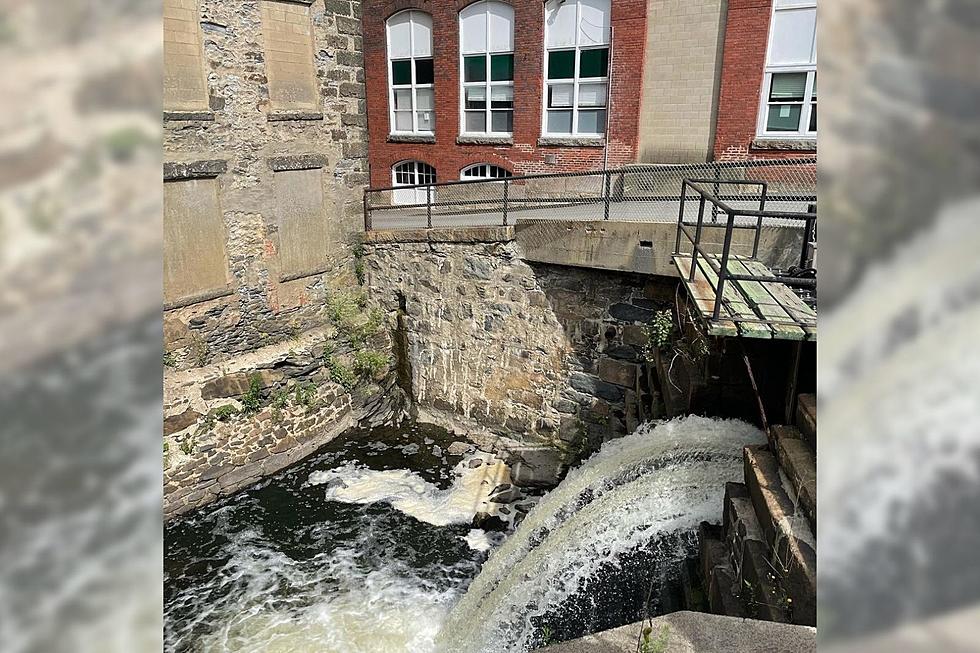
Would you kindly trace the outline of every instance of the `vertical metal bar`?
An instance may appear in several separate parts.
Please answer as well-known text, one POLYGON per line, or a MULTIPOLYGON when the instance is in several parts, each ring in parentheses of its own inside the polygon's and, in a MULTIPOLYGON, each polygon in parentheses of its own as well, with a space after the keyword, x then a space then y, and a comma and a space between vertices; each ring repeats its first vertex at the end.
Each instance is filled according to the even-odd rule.
MULTIPOLYGON (((760 393, 751 365, 748 354, 746 352, 744 343, 740 338, 739 343, 742 353, 743 360, 746 368, 753 391, 757 400, 760 416, 762 429, 769 438, 769 429, 765 406, 760 393)), ((792 423, 787 420, 787 424, 792 423)))
MULTIPOLYGON (((720 180, 720 172, 721 168, 720 164, 716 162, 714 165, 714 180, 720 180)), ((712 203, 712 223, 717 223, 717 218, 718 208, 716 204, 712 203)), ((716 181, 713 185, 713 193, 716 198, 719 197, 720 189, 720 185, 716 181)))
POLYGON ((792 424, 795 415, 797 400, 797 392, 802 350, 802 341, 796 341, 794 344, 793 361, 790 368, 787 386, 786 406, 785 415, 785 424, 792 424))
POLYGON ((697 263, 698 249, 702 232, 705 204, 706 200, 703 194, 701 195, 699 205, 699 212, 692 252, 691 271, 690 270, 689 280, 693 281, 695 277, 696 267, 697 263))
POLYGON ((426 198, 427 220, 427 228, 430 229, 432 228, 432 216, 431 193, 431 186, 426 186, 426 198))
POLYGON ((508 196, 509 182, 506 177, 503 182, 503 225, 506 226, 508 225, 508 196))
POLYGON ((611 173, 608 170, 604 172, 605 189, 604 208, 604 220, 609 220, 610 212, 611 173))
POLYGON ((681 189, 681 198, 679 210, 678 223, 676 233, 674 253, 679 254, 681 253, 680 248, 682 229, 683 219, 686 201, 687 185, 687 180, 683 178, 681 189))
POLYGON ((731 246, 735 216, 734 212, 729 211, 720 268, 718 275, 717 295, 713 312, 713 319, 717 320, 719 317, 725 282, 728 272, 727 268, 731 246))
POLYGON ((371 221, 368 197, 368 192, 366 189, 363 194, 363 202, 364 224, 365 232, 371 231, 372 226, 371 221))
MULTIPOLYGON (((761 235, 761 232, 763 217, 759 216, 757 219, 756 230, 751 258, 755 259, 757 258, 761 235)), ((759 208, 760 211, 764 211, 767 198, 767 194, 768 188, 767 183, 763 182, 762 185, 761 196, 759 208)))
POLYGON ((808 207, 808 213, 814 214, 814 218, 806 218, 803 238, 803 242, 800 260, 800 267, 805 269, 810 267, 810 242, 813 238, 814 220, 815 222, 816 205, 811 203, 808 207))

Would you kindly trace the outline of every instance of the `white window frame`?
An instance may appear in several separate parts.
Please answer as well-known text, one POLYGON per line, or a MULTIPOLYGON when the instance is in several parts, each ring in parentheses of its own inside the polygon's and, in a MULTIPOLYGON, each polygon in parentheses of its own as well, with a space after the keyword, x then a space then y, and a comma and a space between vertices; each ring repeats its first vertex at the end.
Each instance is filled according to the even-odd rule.
POLYGON ((803 9, 817 9, 817 0, 799 0, 787 6, 778 7, 778 0, 773 0, 772 4, 766 54, 765 72, 760 96, 756 135, 761 139, 771 139, 816 140, 818 131, 809 129, 812 109, 817 100, 813 93, 816 82, 816 30, 814 30, 814 41, 811 45, 812 62, 805 64, 782 65, 770 64, 776 13, 780 11, 789 11, 803 9), (802 102, 775 102, 771 103, 769 99, 773 75, 781 73, 799 73, 800 71, 807 74, 802 102), (802 104, 799 128, 795 131, 771 131, 767 129, 769 108, 770 104, 802 104))
MULTIPOLYGON (((606 42, 602 44, 589 44, 584 46, 580 44, 581 34, 581 2, 577 0, 565 0, 565 2, 574 2, 576 7, 575 34, 575 46, 548 48, 548 37, 550 30, 547 19, 547 7, 544 11, 545 30, 544 35, 543 84, 541 135, 547 138, 577 138, 581 139, 602 138, 607 131, 578 133, 580 111, 579 104, 579 84, 593 84, 604 83, 606 87, 605 105, 601 106, 582 108, 587 111, 604 110, 606 115, 604 128, 610 119, 609 108, 611 91, 608 72, 612 65, 611 27, 606 42), (562 132, 548 132, 548 105, 549 87, 555 85, 566 85, 573 84, 572 95, 572 127, 570 133, 562 132), (602 77, 580 78, 580 67, 581 51, 607 49, 607 75, 602 77), (574 51, 574 78, 550 81, 548 77, 549 55, 552 51, 556 52, 567 51, 574 51)), ((612 12, 613 1, 609 0, 610 24, 612 12)), ((552 0, 546 0, 546 4, 552 0)))
MULTIPOLYGON (((496 111, 510 111, 512 127, 514 118, 513 73, 511 80, 495 82, 491 80, 491 56, 510 54, 516 71, 516 58, 514 50, 507 51, 491 52, 489 31, 490 17, 490 4, 494 3, 509 6, 513 12, 513 7, 497 0, 481 0, 464 8, 458 13, 460 46, 459 69, 460 91, 460 135, 467 136, 507 137, 513 135, 513 128, 509 131, 492 131, 492 87, 511 87, 512 105, 511 109, 496 109, 496 111), (487 45, 485 51, 481 54, 485 57, 486 73, 486 80, 482 82, 465 82, 465 61, 467 57, 480 56, 478 52, 464 52, 462 41, 463 35, 462 23, 463 12, 477 4, 483 3, 487 28, 486 41, 487 45), (485 120, 485 131, 479 132, 466 131, 466 88, 484 87, 486 95, 485 120)), ((511 42, 513 43, 515 29, 514 24, 515 19, 512 13, 511 30, 511 42)))
POLYGON ((481 180, 496 181, 514 176, 509 170, 498 165, 490 163, 477 163, 464 167, 460 172, 460 180, 481 180), (480 168, 487 167, 487 175, 467 176, 466 173, 480 168), (506 173, 500 176, 494 176, 490 175, 490 169, 495 169, 506 173))
MULTIPOLYGON (((389 110, 389 134, 394 135, 435 135, 435 106, 434 79, 432 84, 416 84, 415 29, 415 14, 425 14, 429 19, 430 26, 434 26, 432 16, 426 12, 414 9, 408 9, 397 12, 388 18, 385 22, 387 70, 389 110), (391 44, 390 23, 392 19, 405 13, 409 14, 409 26, 411 74, 409 85, 399 84, 396 90, 403 90, 410 89, 412 106, 412 131, 397 130, 395 115, 395 92, 396 88, 393 78, 393 62, 407 60, 403 57, 394 60, 391 55, 391 44), (431 89, 433 93, 432 122, 433 128, 429 130, 419 129, 418 112, 418 89, 431 89)), ((434 59, 434 52, 430 52, 430 57, 418 57, 424 59, 434 59)))
POLYGON ((396 190, 392 190, 392 204, 423 204, 427 203, 427 197, 434 201, 434 193, 429 186, 437 182, 437 171, 435 167, 418 160, 408 159, 397 162, 391 166, 392 187, 396 190), (399 182, 397 178, 399 167, 412 165, 411 175, 414 183, 408 184, 399 182), (431 181, 422 181, 421 177, 423 173, 420 169, 421 165, 431 170, 431 181), (420 188, 412 188, 423 184, 427 184, 420 188))

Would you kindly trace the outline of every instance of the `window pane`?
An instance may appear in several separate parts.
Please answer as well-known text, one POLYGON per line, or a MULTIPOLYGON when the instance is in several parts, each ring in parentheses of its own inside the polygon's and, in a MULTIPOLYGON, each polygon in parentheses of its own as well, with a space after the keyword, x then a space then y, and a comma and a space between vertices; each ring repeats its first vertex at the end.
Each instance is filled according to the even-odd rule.
POLYGON ((486 81, 486 57, 482 55, 478 56, 469 56, 464 58, 464 82, 473 82, 486 81))
POLYGON ((815 103, 811 105, 811 111, 809 125, 809 131, 813 132, 817 132, 817 104, 815 103))
POLYGON ((545 19, 547 35, 547 48, 557 47, 574 46, 576 42, 576 15, 577 9, 575 3, 561 0, 548 0, 545 5, 545 19))
POLYGON ((394 89, 394 108, 396 111, 403 110, 412 110, 411 93, 412 93, 411 89, 394 89))
POLYGON ((486 109, 486 87, 465 87, 465 109, 486 109))
POLYGON ((600 83, 598 84, 581 84, 579 87, 579 107, 604 107, 606 104, 606 83, 600 83))
POLYGON ((572 123, 572 111, 548 111, 547 118, 547 132, 551 134, 570 134, 572 123))
POLYGON ((769 65, 815 63, 815 44, 816 8, 775 11, 773 15, 768 60, 769 65))
POLYGON ((424 85, 425 84, 433 84, 434 80, 433 59, 417 59, 415 63, 416 69, 416 84, 424 85))
POLYGON ((490 2, 487 6, 489 20, 488 27, 490 52, 508 52, 513 50, 513 33, 514 11, 512 7, 502 2, 490 2))
POLYGON ((496 132, 504 132, 509 133, 513 131, 513 112, 508 110, 506 111, 491 111, 491 131, 496 132))
POLYGON ((770 100, 775 101, 802 101, 804 96, 807 73, 803 72, 797 73, 783 73, 773 74, 772 78, 770 94, 770 100))
POLYGON ((570 79, 574 77, 574 63, 575 51, 558 51, 548 53, 548 79, 570 79))
POLYGON ((813 100, 816 100, 817 96, 817 80, 816 73, 814 73, 813 78, 812 90, 811 91, 811 96, 813 100))
POLYGON ((513 54, 504 54, 502 55, 491 55, 491 81, 513 81, 513 54))
POLYGON ((579 45, 589 45, 609 43, 610 31, 610 0, 580 0, 580 7, 581 15, 579 27, 579 45))
POLYGON ((389 54, 391 58, 402 58, 411 56, 411 16, 412 12, 406 11, 391 17, 388 22, 389 54))
POLYGON ((485 111, 465 111, 465 132, 476 132, 481 133, 486 131, 486 115, 485 111))
POLYGON ((579 74, 581 78, 599 77, 603 77, 607 76, 608 70, 608 48, 587 50, 581 51, 580 64, 580 70, 579 74))
POLYGON ((606 110, 584 110, 579 112, 578 130, 580 134, 603 134, 605 130, 606 110))
POLYGON ((573 91, 574 88, 572 84, 557 84, 555 85, 550 85, 548 91, 548 107, 572 107, 573 91))
POLYGON ((392 61, 392 83, 395 85, 407 85, 411 84, 411 61, 409 60, 392 61))
POLYGON ((434 107, 434 91, 431 89, 416 89, 417 97, 417 109, 420 111, 432 111, 434 107))
POLYGON ((417 163, 418 177, 418 184, 431 184, 436 182, 436 169, 427 164, 419 162, 417 163))
POLYGON ((412 13, 414 44, 414 50, 413 55, 416 57, 432 57, 432 21, 430 16, 424 12, 413 11, 412 13))
POLYGON ((433 118, 434 114, 430 111, 419 111, 417 116, 418 130, 421 131, 433 131, 433 118))
POLYGON ((799 127, 802 105, 770 105, 768 110, 767 131, 798 131, 799 127))
POLYGON ((509 109, 513 108, 513 87, 509 86, 493 86, 491 89, 491 108, 500 109, 509 109))
POLYGON ((412 116, 412 111, 395 111, 395 131, 413 131, 412 116))
POLYGON ((487 16, 484 3, 473 3, 460 12, 460 46, 463 53, 487 52, 487 16))

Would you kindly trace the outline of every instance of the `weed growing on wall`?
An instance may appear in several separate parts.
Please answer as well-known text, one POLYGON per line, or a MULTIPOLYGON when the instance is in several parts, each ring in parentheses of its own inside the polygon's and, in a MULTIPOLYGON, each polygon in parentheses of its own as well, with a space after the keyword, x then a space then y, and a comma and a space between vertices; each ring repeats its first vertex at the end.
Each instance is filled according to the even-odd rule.
POLYGON ((262 384, 261 377, 257 374, 249 375, 249 388, 245 394, 240 399, 243 414, 254 414, 260 410, 262 402, 262 384))
POLYGON ((162 360, 164 367, 175 369, 177 366, 177 362, 176 357, 174 353, 169 351, 163 353, 163 358, 162 360))
POLYGON ((374 378, 382 371, 388 368, 390 361, 390 357, 386 354, 372 350, 363 350, 355 353, 354 358, 354 371, 358 373, 369 377, 374 378))
POLYGON ((210 351, 206 341, 198 333, 192 333, 189 348, 189 353, 192 360, 199 367, 206 365, 209 361, 210 357, 210 351))

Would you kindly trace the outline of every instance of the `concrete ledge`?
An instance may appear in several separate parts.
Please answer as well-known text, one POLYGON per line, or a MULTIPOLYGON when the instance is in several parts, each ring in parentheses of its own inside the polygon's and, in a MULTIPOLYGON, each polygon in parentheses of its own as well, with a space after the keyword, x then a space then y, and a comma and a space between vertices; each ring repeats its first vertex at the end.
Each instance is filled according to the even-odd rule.
POLYGON ((273 171, 278 171, 299 170, 321 168, 325 167, 327 163, 326 156, 319 154, 300 154, 298 155, 286 155, 270 157, 268 160, 270 166, 273 171))
POLYGON ((272 122, 297 121, 314 121, 323 120, 323 112, 313 111, 287 110, 271 111, 267 115, 267 121, 272 122))
POLYGON ((461 135, 456 138, 457 144, 466 145, 506 146, 513 145, 513 138, 509 136, 498 137, 490 136, 473 136, 461 135))
POLYGON ((817 143, 815 139, 785 139, 757 138, 753 140, 751 145, 752 149, 763 150, 793 151, 808 152, 817 152, 817 143))
POLYGON ((591 137, 540 137, 537 141, 538 146, 573 147, 603 147, 606 140, 602 137, 595 138, 591 137))
POLYGON ((209 110, 196 110, 192 111, 184 110, 165 110, 163 113, 163 121, 212 121, 216 118, 214 112, 209 110))
MULTIPOLYGON (((649 639, 654 650, 663 653, 808 653, 816 650, 816 628, 685 611, 674 613, 653 619, 649 639)), ((635 653, 647 622, 640 622, 537 650, 542 653, 635 653)))
POLYGON ((480 227, 466 227, 400 230, 374 231, 367 232, 364 236, 364 244, 404 243, 413 242, 455 243, 479 243, 508 242, 514 240, 515 235, 514 226, 482 226, 480 227))
POLYGON ((394 143, 434 144, 436 141, 434 135, 398 134, 389 134, 387 138, 387 142, 394 143))

